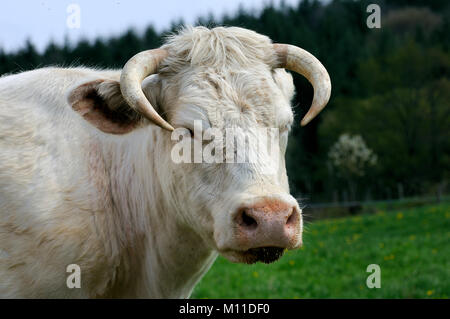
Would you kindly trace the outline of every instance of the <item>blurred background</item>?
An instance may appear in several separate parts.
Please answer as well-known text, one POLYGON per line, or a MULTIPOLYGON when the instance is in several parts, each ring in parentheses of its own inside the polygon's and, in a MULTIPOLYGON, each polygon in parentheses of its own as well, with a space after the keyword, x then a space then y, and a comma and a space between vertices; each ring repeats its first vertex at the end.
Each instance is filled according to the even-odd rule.
MULTIPOLYGON (((220 258, 194 292, 194 297, 262 298, 327 297, 378 297, 397 298, 448 297, 450 293, 450 208, 449 204, 450 150, 450 2, 446 0, 336 1, 195 1, 191 2, 173 1, 123 1, 91 1, 47 1, 3 3, 0 15, 0 75, 28 70, 49 65, 119 68, 136 52, 160 46, 165 36, 185 24, 213 26, 220 25, 245 27, 269 36, 273 41, 297 45, 314 54, 326 67, 332 80, 333 90, 329 104, 319 116, 306 127, 294 126, 290 138, 287 153, 287 167, 292 192, 305 206, 305 248, 298 252, 290 252, 276 265, 233 265, 220 258), (382 289, 370 289, 366 286, 367 264, 379 264, 383 272, 382 289), (367 7, 374 2, 380 9, 380 28, 369 28, 367 7), (72 18, 79 12, 79 26, 72 18)), ((313 89, 302 76, 294 75, 297 94, 293 102, 297 124, 311 104, 313 89)))

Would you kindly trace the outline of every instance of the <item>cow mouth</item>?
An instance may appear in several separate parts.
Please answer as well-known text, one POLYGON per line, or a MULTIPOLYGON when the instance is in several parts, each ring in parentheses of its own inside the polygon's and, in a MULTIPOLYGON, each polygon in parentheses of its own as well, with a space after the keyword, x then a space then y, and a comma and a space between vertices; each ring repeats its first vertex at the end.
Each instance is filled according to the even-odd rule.
POLYGON ((260 247, 258 248, 253 248, 243 252, 241 254, 245 263, 252 264, 257 262, 261 262, 269 264, 278 260, 283 254, 285 249, 278 247, 260 247))

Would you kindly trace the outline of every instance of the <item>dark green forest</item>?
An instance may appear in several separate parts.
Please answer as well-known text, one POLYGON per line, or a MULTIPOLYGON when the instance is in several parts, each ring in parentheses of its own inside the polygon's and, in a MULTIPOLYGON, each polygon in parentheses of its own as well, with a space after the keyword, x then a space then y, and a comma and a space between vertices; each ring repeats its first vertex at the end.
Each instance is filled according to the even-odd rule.
MULTIPOLYGON (((323 2, 306 0, 293 7, 283 4, 279 6, 269 5, 257 12, 241 9, 233 14, 220 17, 209 16, 199 18, 196 24, 211 27, 219 25, 245 27, 269 36, 275 42, 288 43, 301 47, 315 55, 327 67, 333 86, 332 95, 328 105, 317 118, 305 127, 300 127, 299 122, 311 103, 313 90, 309 83, 301 76, 293 75, 297 93, 293 102, 297 125, 292 129, 287 154, 287 165, 292 193, 311 202, 383 199, 416 196, 428 196, 447 192, 450 172, 450 2, 446 0, 340 1, 323 2), (377 3, 381 9, 381 28, 369 28, 366 22, 370 12, 365 11, 370 3, 377 3)), ((106 68, 121 68, 130 57, 140 51, 161 46, 165 36, 183 26, 183 21, 174 21, 169 29, 158 34, 151 22, 145 30, 128 30, 118 36, 63 44, 49 43, 43 53, 38 52, 29 40, 18 52, 4 52, 0 47, 0 74, 14 73, 49 65, 70 66, 82 65, 106 68)))

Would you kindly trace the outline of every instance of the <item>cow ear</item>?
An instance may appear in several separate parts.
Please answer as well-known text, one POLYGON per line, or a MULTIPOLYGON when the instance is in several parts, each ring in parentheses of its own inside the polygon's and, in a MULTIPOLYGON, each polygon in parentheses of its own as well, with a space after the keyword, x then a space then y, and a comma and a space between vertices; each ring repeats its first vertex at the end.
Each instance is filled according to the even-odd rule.
POLYGON ((69 93, 68 102, 72 106, 73 110, 80 114, 85 120, 103 132, 113 134, 125 134, 132 131, 142 123, 142 116, 130 108, 123 98, 120 89, 120 85, 118 81, 100 79, 82 84, 74 89, 69 93))

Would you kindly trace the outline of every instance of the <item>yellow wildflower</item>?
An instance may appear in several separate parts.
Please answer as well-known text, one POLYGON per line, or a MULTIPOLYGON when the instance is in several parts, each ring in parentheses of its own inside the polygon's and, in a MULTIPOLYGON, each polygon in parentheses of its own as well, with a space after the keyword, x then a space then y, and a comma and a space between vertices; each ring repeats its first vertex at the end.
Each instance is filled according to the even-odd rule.
POLYGON ((395 259, 395 255, 393 254, 387 256, 385 256, 384 259, 385 260, 388 261, 386 260, 391 260, 395 259))

